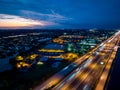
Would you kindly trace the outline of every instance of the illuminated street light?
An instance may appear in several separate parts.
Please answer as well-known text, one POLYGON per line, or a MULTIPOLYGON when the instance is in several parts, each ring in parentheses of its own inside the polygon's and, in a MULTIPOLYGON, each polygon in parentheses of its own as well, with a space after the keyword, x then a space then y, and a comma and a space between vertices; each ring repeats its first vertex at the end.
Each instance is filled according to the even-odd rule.
POLYGON ((18 60, 23 60, 23 57, 22 56, 18 56, 17 55, 16 60, 20 61, 18 60))
POLYGON ((105 64, 103 63, 105 62, 100 62, 101 65, 105 64))
POLYGON ((43 65, 43 62, 38 61, 40 62, 36 63, 39 65, 43 65))

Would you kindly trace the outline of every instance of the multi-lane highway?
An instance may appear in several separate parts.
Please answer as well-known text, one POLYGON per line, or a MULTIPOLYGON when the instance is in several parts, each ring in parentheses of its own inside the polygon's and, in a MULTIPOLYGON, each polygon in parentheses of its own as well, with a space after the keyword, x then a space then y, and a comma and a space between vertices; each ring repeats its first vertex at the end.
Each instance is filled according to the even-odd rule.
MULTIPOLYGON (((97 90, 97 87, 101 87, 100 85, 104 86, 105 82, 107 78, 108 72, 110 68, 111 66, 111 64, 115 56, 116 48, 119 42, 120 36, 120 32, 118 32, 112 36, 105 41, 99 45, 94 49, 90 52, 86 54, 69 65, 51 77, 42 84, 34 88, 34 90, 43 90, 47 89, 58 90, 88 90, 95 89, 96 86, 96 90, 97 90), (101 84, 101 82, 104 82, 104 84, 101 84), (101 80, 101 77, 104 77, 104 79, 102 78, 101 80), (108 71, 106 71, 106 67, 107 69, 108 71)), ((104 88, 100 89, 102 90, 104 88)))

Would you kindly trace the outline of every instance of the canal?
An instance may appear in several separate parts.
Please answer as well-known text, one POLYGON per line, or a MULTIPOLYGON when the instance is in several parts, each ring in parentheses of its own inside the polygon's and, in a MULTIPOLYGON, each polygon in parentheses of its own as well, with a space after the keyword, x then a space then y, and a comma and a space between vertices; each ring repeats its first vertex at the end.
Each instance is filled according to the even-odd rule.
POLYGON ((105 90, 120 90, 120 49, 119 47, 116 55, 116 56, 114 60, 115 60, 113 63, 113 67, 111 68, 110 75, 107 81, 108 83, 106 85, 105 90))

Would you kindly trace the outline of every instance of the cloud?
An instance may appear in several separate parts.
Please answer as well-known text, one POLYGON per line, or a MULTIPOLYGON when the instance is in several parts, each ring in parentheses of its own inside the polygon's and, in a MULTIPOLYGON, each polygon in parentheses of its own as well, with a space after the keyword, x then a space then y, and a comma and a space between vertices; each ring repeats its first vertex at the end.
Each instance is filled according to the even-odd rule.
POLYGON ((10 28, 15 27, 30 27, 39 26, 43 27, 51 25, 54 25, 56 23, 44 21, 40 20, 42 21, 38 20, 40 21, 27 18, 24 18, 19 16, 13 15, 4 14, 0 14, 0 27, 6 27, 4 28, 8 27, 12 27, 10 28))
POLYGON ((58 22, 64 21, 68 21, 72 19, 73 18, 69 18, 64 16, 57 13, 52 10, 51 9, 51 13, 47 14, 35 12, 26 10, 21 10, 21 15, 23 15, 29 18, 29 17, 34 19, 41 20, 50 21, 60 23, 58 22))

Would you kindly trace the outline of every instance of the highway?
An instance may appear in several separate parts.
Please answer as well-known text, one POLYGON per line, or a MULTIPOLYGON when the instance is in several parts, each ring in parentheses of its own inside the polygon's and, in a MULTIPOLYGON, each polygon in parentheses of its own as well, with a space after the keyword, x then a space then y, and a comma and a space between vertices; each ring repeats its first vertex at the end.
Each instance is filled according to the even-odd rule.
MULTIPOLYGON (((105 41, 99 45, 94 49, 88 53, 76 60, 72 63, 51 77, 42 84, 34 88, 34 90, 43 90, 47 89, 58 90, 89 90, 94 89, 97 84, 98 87, 102 84, 99 84, 101 79, 100 78, 102 74, 103 76, 104 71, 104 70, 109 64, 110 60, 112 60, 114 59, 113 54, 114 52, 114 56, 117 48, 116 47, 118 44, 120 37, 120 32, 118 32, 112 36, 105 41), (98 82, 98 86, 97 83, 97 81, 98 82)), ((105 83, 107 76, 102 82, 104 81, 105 83)), ((105 74, 104 74, 105 77, 107 75, 105 74)), ((112 64, 112 61, 111 62, 112 64)), ((110 67, 109 68, 110 70, 110 67)))
MULTIPOLYGON (((119 46, 118 46, 120 42, 120 36, 116 38, 116 47, 115 45, 113 49, 114 49, 112 52, 111 56, 110 56, 106 66, 102 74, 96 87, 95 90, 99 90, 97 89, 103 90, 105 88, 105 84, 108 83, 107 80, 108 78, 109 80, 109 73, 112 66, 113 61, 116 56, 117 50, 119 46)), ((115 43, 115 42, 114 41, 114 43, 115 43)))

